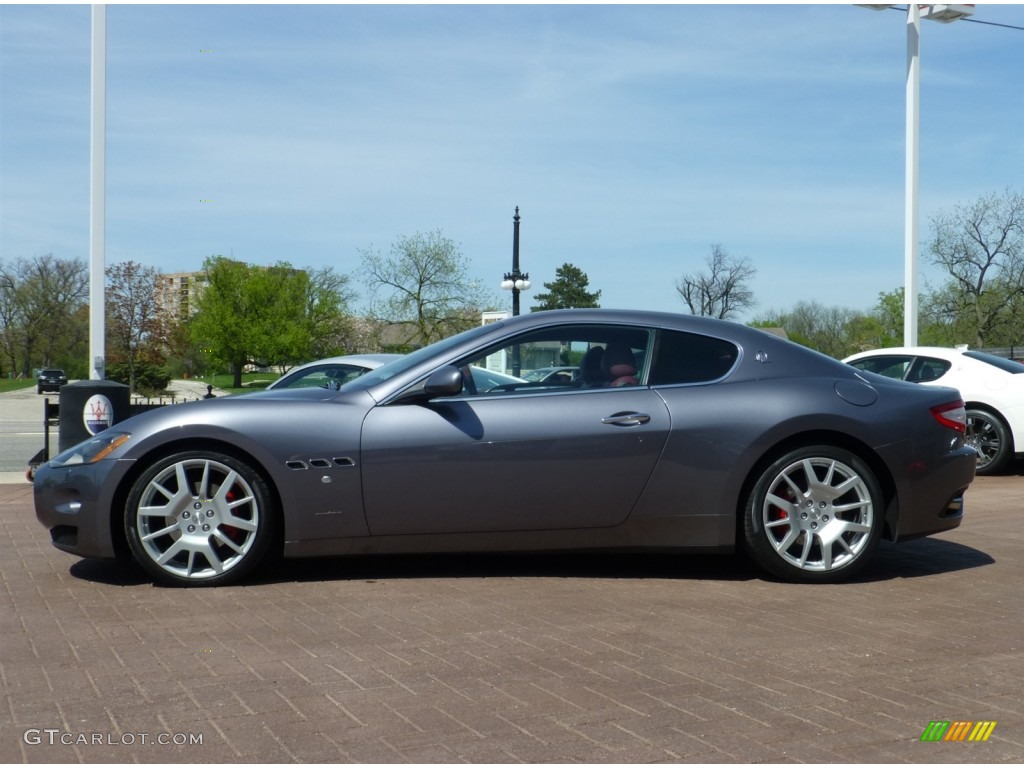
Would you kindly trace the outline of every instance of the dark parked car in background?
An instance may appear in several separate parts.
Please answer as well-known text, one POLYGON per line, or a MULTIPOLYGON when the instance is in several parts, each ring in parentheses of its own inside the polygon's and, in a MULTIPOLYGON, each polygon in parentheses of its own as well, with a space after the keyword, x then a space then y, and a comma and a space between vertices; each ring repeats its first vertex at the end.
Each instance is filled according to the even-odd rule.
POLYGON ((64 371, 60 369, 51 368, 47 368, 41 370, 37 378, 37 394, 41 394, 46 391, 59 392, 60 388, 68 383, 68 379, 64 371))
POLYGON ((975 451, 964 443, 965 407, 956 389, 919 386, 862 372, 804 347, 738 324, 679 314, 602 310, 563 310, 522 315, 468 330, 364 373, 335 390, 320 387, 288 388, 167 406, 126 420, 63 452, 38 470, 34 487, 36 514, 58 548, 85 558, 130 554, 154 579, 177 586, 212 586, 238 581, 275 553, 288 557, 412 552, 602 550, 721 552, 743 547, 764 570, 787 580, 817 582, 848 578, 865 566, 882 538, 899 541, 953 529, 962 522, 964 494, 975 475, 975 451), (532 382, 510 375, 550 365, 552 359, 582 361, 577 381, 532 382), (500 372, 502 382, 478 384, 476 370, 500 372))

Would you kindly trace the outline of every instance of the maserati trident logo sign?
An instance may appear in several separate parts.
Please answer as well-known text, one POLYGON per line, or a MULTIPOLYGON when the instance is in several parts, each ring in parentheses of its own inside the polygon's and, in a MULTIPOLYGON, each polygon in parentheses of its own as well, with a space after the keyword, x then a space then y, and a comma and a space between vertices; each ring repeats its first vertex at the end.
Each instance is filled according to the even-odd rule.
POLYGON ((86 428, 91 435, 95 435, 111 426, 113 422, 113 409, 110 400, 103 395, 97 394, 90 397, 86 403, 83 412, 83 421, 86 428))

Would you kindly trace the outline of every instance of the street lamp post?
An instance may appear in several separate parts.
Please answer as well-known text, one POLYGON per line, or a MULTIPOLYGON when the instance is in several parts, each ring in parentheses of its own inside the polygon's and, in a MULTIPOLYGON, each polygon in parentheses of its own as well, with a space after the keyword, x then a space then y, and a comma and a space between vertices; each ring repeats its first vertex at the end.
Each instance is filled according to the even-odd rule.
MULTIPOLYGON (((919 147, 920 125, 920 22, 921 18, 947 23, 973 15, 974 5, 920 5, 911 3, 907 7, 906 125, 905 176, 905 229, 904 236, 905 266, 904 285, 904 346, 916 346, 918 342, 919 268, 919 147)), ((895 6, 887 4, 860 4, 874 10, 885 10, 895 6)))
POLYGON ((521 292, 529 289, 531 285, 528 273, 520 272, 519 259, 519 234, 520 218, 518 205, 515 210, 514 222, 513 253, 512 271, 505 274, 501 287, 512 292, 512 313, 514 317, 520 314, 519 296, 521 292))
MULTIPOLYGON (((519 209, 517 205, 514 217, 513 256, 512 271, 505 274, 501 287, 512 292, 512 315, 517 317, 520 313, 520 293, 530 288, 529 274, 520 271, 519 258, 519 230, 520 222, 519 209)), ((520 348, 518 344, 513 344, 512 351, 511 372, 513 376, 519 377, 521 370, 520 348)))

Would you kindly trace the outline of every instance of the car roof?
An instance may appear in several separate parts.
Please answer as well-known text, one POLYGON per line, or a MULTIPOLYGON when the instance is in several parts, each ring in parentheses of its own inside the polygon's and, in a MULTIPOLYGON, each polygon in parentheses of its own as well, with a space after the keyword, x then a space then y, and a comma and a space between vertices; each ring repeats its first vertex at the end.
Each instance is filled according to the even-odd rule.
POLYGON ((893 356, 931 357, 945 360, 949 362, 957 362, 967 370, 981 371, 995 369, 1011 375, 1019 375, 1024 371, 1020 370, 1018 361, 989 353, 979 349, 973 350, 966 347, 952 347, 923 346, 905 347, 884 348, 857 353, 843 359, 844 363, 852 364, 866 359, 893 356))
POLYGON ((898 347, 889 347, 874 349, 856 353, 850 357, 861 356, 887 354, 912 354, 916 355, 940 353, 949 354, 959 354, 967 350, 954 347, 928 346, 900 346, 898 347))

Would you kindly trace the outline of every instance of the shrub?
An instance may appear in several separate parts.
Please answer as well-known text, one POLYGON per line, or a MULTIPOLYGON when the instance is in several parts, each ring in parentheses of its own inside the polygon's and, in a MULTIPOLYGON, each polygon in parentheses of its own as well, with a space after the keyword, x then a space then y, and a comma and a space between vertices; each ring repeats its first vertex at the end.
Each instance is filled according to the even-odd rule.
MULTIPOLYGON (((171 378, 169 373, 163 365, 155 363, 141 361, 136 363, 135 370, 135 388, 138 393, 151 396, 156 395, 166 390, 171 378)), ((108 379, 125 384, 130 384, 129 368, 127 363, 121 362, 108 365, 106 372, 108 379)))

